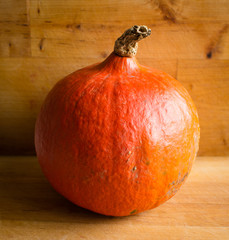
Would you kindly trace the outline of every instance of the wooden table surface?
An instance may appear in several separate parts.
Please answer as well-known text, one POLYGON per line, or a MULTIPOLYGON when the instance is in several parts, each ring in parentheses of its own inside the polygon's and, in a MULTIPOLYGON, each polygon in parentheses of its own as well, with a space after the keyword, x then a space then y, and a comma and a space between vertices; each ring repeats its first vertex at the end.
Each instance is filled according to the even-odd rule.
POLYGON ((0 157, 0 240, 17 239, 29 240, 34 239, 50 240, 93 239, 97 239, 101 240, 106 239, 112 240, 114 239, 153 240, 161 239, 165 240, 170 239, 205 239, 209 240, 214 239, 229 239, 229 157, 199 157, 196 161, 192 171, 187 181, 176 196, 158 208, 138 214, 134 216, 116 218, 99 215, 83 209, 74 205, 55 192, 44 177, 38 164, 36 157, 0 157))

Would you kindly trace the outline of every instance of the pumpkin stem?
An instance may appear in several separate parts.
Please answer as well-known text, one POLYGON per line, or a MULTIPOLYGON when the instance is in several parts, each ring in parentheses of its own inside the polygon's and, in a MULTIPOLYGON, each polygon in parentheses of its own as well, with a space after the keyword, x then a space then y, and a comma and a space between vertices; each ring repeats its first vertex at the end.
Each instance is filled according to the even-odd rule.
POLYGON ((114 48, 114 52, 118 55, 122 57, 131 57, 135 56, 137 52, 138 44, 137 42, 145 38, 151 34, 151 29, 144 25, 140 26, 135 25, 135 26, 132 27, 124 32, 121 37, 120 37, 116 40, 114 48))

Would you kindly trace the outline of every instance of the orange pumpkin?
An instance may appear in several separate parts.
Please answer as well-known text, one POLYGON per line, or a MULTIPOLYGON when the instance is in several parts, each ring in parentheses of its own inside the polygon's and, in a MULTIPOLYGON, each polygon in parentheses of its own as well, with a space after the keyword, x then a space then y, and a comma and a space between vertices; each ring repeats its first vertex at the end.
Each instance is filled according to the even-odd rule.
POLYGON ((199 136, 199 125, 197 111, 191 98, 183 86, 171 76, 163 72, 140 65, 135 57, 138 41, 149 35, 151 31, 145 26, 135 26, 128 30, 116 41, 114 51, 105 61, 76 71, 57 83, 46 98, 36 123, 35 142, 38 159, 45 175, 51 184, 58 192, 77 205, 104 215, 123 216, 134 214, 156 207, 172 197, 179 189, 188 175, 198 150, 199 136))

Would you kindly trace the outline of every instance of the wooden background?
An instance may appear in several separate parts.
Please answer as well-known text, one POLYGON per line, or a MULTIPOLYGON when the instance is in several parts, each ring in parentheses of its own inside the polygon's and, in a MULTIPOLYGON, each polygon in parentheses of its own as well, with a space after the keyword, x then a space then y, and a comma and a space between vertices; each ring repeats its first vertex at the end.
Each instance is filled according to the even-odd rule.
POLYGON ((33 136, 35 119, 46 94, 55 83, 66 75, 77 69, 102 60, 112 51, 114 42, 126 29, 133 25, 146 25, 152 29, 152 36, 139 43, 138 59, 140 63, 166 71, 179 80, 188 90, 196 103, 200 117, 201 131, 201 138, 199 155, 229 155, 229 0, 82 0, 0 0, 0 154, 34 154, 33 136))

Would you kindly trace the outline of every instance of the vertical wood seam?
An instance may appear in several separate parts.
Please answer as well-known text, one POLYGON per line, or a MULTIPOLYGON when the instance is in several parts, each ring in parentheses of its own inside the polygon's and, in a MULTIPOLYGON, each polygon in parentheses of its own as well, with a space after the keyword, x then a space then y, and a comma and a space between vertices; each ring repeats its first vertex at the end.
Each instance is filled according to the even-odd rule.
POLYGON ((32 54, 32 50, 31 45, 32 45, 31 40, 31 9, 30 5, 31 7, 30 1, 32 0, 26 0, 26 4, 27 18, 27 22, 29 29, 29 47, 28 45, 29 51, 29 55, 31 58, 32 54))

